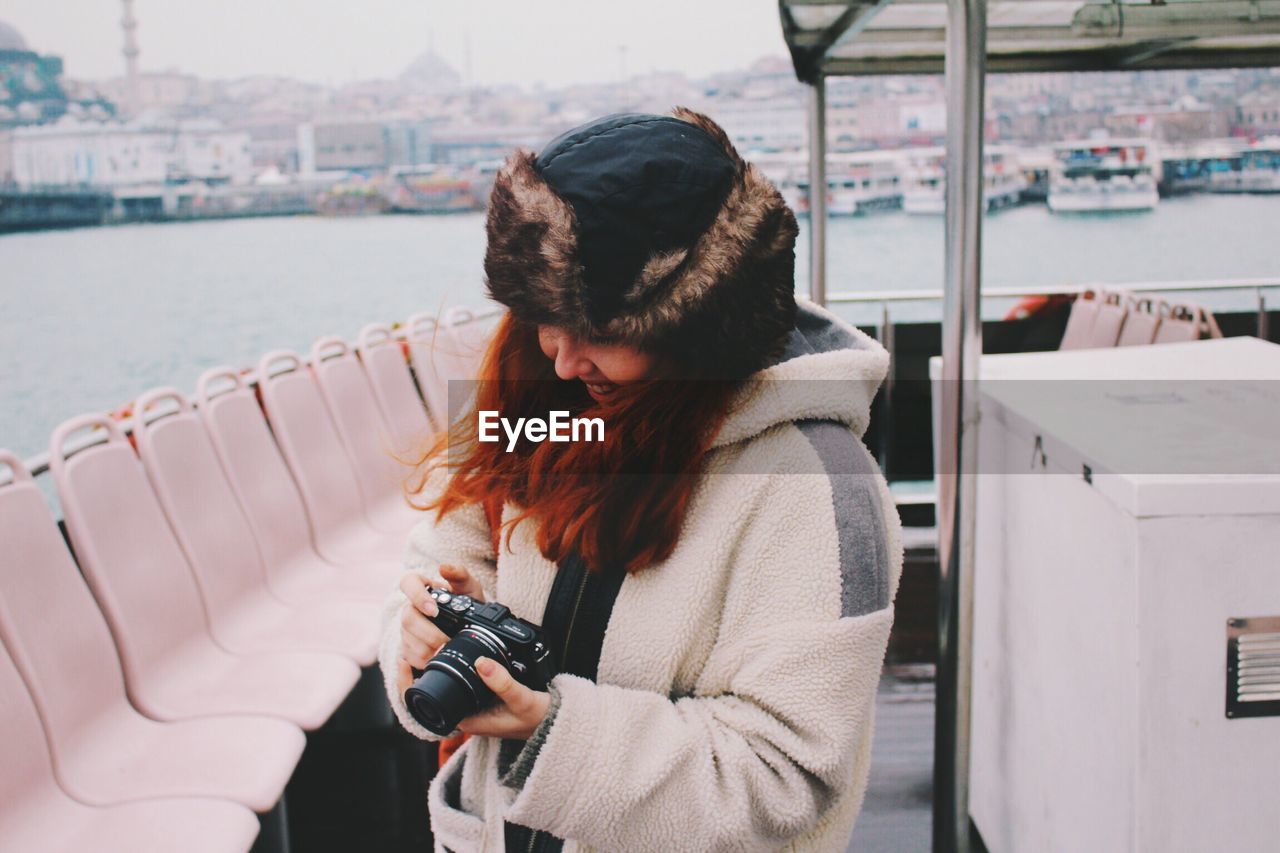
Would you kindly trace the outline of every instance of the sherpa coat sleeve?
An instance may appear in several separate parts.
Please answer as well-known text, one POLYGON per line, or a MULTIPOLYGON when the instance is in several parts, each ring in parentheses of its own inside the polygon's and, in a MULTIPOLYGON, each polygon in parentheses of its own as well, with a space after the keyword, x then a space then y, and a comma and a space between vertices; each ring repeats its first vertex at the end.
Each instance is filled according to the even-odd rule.
MULTIPOLYGON (((493 599, 496 583, 496 556, 488 522, 482 506, 474 505, 454 510, 438 521, 434 511, 426 513, 411 530, 403 559, 405 570, 418 572, 424 579, 431 580, 439 577, 438 565, 453 565, 465 568, 483 587, 487 599, 493 599)), ((441 738, 419 725, 409 713, 397 688, 396 668, 401 655, 401 620, 404 609, 412 605, 398 588, 390 593, 381 613, 382 635, 379 651, 379 661, 390 704, 398 720, 409 732, 422 739, 437 740, 441 738)), ((448 472, 441 467, 432 472, 422 492, 422 499, 430 499, 441 492, 447 480, 448 472)))
POLYGON ((871 726, 875 695, 892 620, 891 602, 901 565, 900 535, 880 514, 887 498, 876 477, 845 478, 844 497, 835 501, 826 477, 775 475, 740 529, 718 638, 691 694, 678 698, 561 675, 554 680, 559 706, 526 776, 503 780, 516 790, 506 819, 602 850, 727 850, 776 848, 815 829, 838 798, 855 785, 855 767, 871 726), (852 555, 837 547, 835 504, 841 505, 843 522, 868 535, 840 540, 864 551, 852 555))

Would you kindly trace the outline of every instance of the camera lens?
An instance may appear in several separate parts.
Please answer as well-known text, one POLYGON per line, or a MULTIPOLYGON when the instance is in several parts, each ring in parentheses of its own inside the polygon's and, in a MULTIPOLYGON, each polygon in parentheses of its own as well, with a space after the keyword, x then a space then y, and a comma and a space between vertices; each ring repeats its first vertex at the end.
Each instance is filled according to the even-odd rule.
POLYGON ((474 664, 477 657, 488 656, 503 664, 506 655, 487 638, 469 628, 464 628, 429 661, 423 673, 405 693, 404 701, 412 716, 429 731, 444 737, 454 731, 460 721, 489 706, 495 698, 475 671, 474 664))
POLYGON ((405 693, 405 703, 413 717, 429 731, 442 736, 450 734, 461 720, 472 713, 471 708, 476 702, 468 686, 461 677, 437 664, 429 663, 425 671, 405 693))

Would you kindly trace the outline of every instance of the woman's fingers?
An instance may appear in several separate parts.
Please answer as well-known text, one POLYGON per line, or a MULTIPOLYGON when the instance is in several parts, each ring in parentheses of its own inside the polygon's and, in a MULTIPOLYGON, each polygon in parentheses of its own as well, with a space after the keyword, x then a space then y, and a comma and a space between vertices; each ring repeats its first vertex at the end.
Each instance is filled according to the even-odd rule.
POLYGON ((412 665, 402 657, 397 662, 397 689, 402 696, 413 682, 412 665))
POLYGON ((534 693, 528 687, 516 681, 507 669, 488 658, 482 657, 476 660, 476 670, 486 685, 496 696, 504 704, 516 715, 520 716, 530 711, 534 693))
POLYGON ((547 692, 535 691, 515 680, 505 668, 488 658, 482 657, 476 660, 476 671, 485 683, 497 696, 498 704, 459 723, 459 730, 472 734, 528 739, 543 721, 550 703, 550 696, 547 692))
POLYGON ((412 637, 422 642, 435 651, 448 640, 446 635, 419 611, 411 607, 406 607, 403 611, 401 622, 402 634, 406 637, 412 637))
POLYGON ((465 568, 449 565, 441 565, 439 578, 425 578, 416 571, 406 571, 401 578, 398 586, 412 606, 403 609, 401 620, 402 653, 406 661, 414 668, 422 669, 447 641, 448 637, 427 617, 436 617, 440 609, 430 593, 430 587, 446 589, 457 594, 465 594, 480 601, 484 601, 482 587, 465 568))
POLYGON ((403 634, 401 645, 401 655, 414 669, 423 669, 434 655, 436 650, 429 647, 426 643, 411 635, 403 634))
POLYGON ((465 568, 452 565, 440 565, 439 569, 442 576, 447 582, 451 592, 467 595, 476 600, 483 601, 484 596, 482 587, 465 568))
POLYGON ((427 582, 415 572, 410 571, 403 574, 399 583, 400 590, 413 605, 417 609, 426 616, 435 616, 438 610, 435 600, 431 597, 427 582))

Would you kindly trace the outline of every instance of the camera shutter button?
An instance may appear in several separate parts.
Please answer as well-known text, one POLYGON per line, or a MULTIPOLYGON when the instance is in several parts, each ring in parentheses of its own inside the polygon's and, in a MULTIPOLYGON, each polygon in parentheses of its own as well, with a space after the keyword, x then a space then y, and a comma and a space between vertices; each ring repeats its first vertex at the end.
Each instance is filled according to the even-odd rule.
POLYGON ((448 604, 451 599, 451 595, 448 593, 442 592, 437 594, 436 599, 441 604, 448 604))

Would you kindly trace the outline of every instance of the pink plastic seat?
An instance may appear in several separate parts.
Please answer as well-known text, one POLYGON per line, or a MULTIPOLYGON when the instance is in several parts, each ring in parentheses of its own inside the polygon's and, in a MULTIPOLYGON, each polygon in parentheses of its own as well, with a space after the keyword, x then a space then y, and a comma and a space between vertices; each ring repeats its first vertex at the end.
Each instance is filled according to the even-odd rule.
POLYGON ((1089 288, 1080 294, 1073 302, 1063 337, 1059 345, 1060 350, 1088 348, 1091 344, 1093 326, 1098 314, 1098 309, 1102 302, 1101 294, 1089 288))
POLYGON ((372 324, 362 329, 358 337, 357 352, 368 377, 372 391, 385 421, 390 428, 395 452, 411 460, 416 459, 427 447, 434 433, 422 400, 414 384, 399 341, 394 339, 389 326, 372 324))
POLYGON ((291 723, 264 716, 222 716, 161 723, 143 717, 128 704, 124 678, 109 630, 69 553, 41 494, 20 461, 0 449, 0 462, 14 470, 14 483, 0 488, 0 541, 6 542, 8 561, 0 597, 0 634, 39 712, 61 787, 86 804, 101 805, 167 796, 213 797, 232 800, 262 813, 271 809, 281 796, 306 742, 302 732, 291 723))
POLYGON ((120 654, 130 701, 137 709, 156 720, 172 720, 223 714, 259 714, 287 719, 307 730, 319 728, 342 702, 359 676, 359 669, 352 660, 335 654, 307 652, 232 654, 214 642, 195 579, 136 456, 118 426, 103 414, 73 417, 56 428, 51 439, 51 466, 64 512, 67 531, 83 573, 107 621, 120 654), (90 428, 104 432, 107 440, 64 458, 63 449, 72 434, 90 428))
POLYGON ((395 458, 394 442, 379 409, 367 376, 355 353, 338 337, 326 337, 316 341, 311 350, 311 365, 318 387, 356 474, 367 516, 374 527, 387 532, 406 535, 419 515, 405 501, 402 485, 411 472, 407 466, 395 458))
POLYGON ((469 308, 458 306, 446 311, 442 320, 450 341, 444 351, 447 362, 446 367, 450 379, 472 380, 476 377, 500 315, 490 314, 478 315, 469 308))
POLYGON ((428 314, 413 315, 407 322, 407 337, 415 373, 437 429, 443 429, 459 414, 458 410, 470 395, 469 383, 476 378, 493 330, 494 318, 478 318, 471 310, 464 307, 455 307, 446 312, 439 323, 428 314), (456 383, 451 396, 450 382, 456 383))
POLYGON ((403 534, 390 534, 373 528, 367 520, 355 472, 314 380, 298 355, 287 351, 273 351, 264 355, 258 365, 258 380, 266 416, 281 452, 297 484, 314 531, 316 548, 324 558, 340 564, 349 564, 372 560, 401 562, 407 537, 403 534), (283 365, 288 367, 273 374, 272 369, 283 365))
POLYGON ((1146 345, 1152 343, 1160 323, 1162 314, 1167 312, 1167 307, 1162 300, 1145 297, 1128 296, 1127 301, 1128 310, 1117 341, 1116 346, 1146 345))
POLYGON ((1088 348, 1103 348, 1116 346, 1128 313, 1126 302, 1126 294, 1116 291, 1103 291, 1090 332, 1088 348))
POLYGON ((254 395, 234 369, 224 367, 208 370, 198 379, 198 413, 256 539, 266 567, 269 586, 284 601, 293 604, 355 598, 381 603, 396 583, 402 570, 400 560, 361 560, 340 568, 322 558, 315 550, 312 529, 299 490, 280 453, 254 395))
POLYGON ((447 383, 436 357, 436 344, 441 334, 440 326, 433 315, 425 313, 412 315, 406 322, 405 331, 410 359, 420 392, 427 407, 428 417, 434 429, 438 431, 445 429, 448 424, 448 406, 447 383))
POLYGON ((170 851, 199 851, 203 853, 231 853, 248 850, 258 832, 258 821, 248 809, 231 801, 210 798, 152 799, 106 808, 83 805, 60 790, 54 776, 39 719, 20 676, 6 652, 0 647, 0 780, 0 850, 21 853, 166 853, 170 851))
POLYGON ((345 655, 364 666, 375 661, 379 635, 378 606, 365 602, 317 603, 303 611, 289 607, 270 592, 263 563, 253 533, 223 472, 211 442, 187 398, 174 388, 157 388, 143 394, 136 400, 132 424, 138 454, 161 506, 194 573, 216 641, 232 652, 287 651, 325 651, 345 655), (151 419, 152 411, 166 408, 173 413, 151 419))

